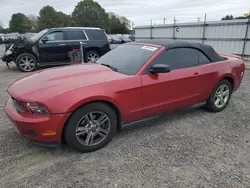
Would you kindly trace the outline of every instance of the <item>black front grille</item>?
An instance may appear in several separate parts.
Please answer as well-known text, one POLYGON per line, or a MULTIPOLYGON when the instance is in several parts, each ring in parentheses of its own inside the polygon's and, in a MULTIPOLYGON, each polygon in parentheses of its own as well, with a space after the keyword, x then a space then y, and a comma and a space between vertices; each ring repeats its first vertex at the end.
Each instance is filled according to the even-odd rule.
POLYGON ((12 99, 12 103, 15 108, 20 112, 25 112, 24 108, 20 105, 18 101, 13 98, 12 99))
POLYGON ((27 134, 30 136, 37 137, 38 136, 37 133, 31 130, 27 131, 27 134))

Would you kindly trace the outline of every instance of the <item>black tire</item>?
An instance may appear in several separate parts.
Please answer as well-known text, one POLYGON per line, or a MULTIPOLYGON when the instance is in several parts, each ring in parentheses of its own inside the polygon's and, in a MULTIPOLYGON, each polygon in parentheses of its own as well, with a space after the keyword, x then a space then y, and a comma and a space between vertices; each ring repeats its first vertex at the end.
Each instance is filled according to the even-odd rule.
POLYGON ((35 71, 38 67, 38 63, 37 58, 33 55, 28 53, 25 53, 21 54, 17 57, 15 62, 17 67, 18 67, 21 72, 30 72, 35 71), (27 57, 30 61, 31 59, 33 63, 34 61, 34 67, 32 62, 32 67, 31 65, 29 65, 33 68, 25 70, 24 67, 21 66, 22 61, 20 61, 24 58, 26 58, 27 57))
POLYGON ((89 57, 91 54, 95 54, 98 58, 99 59, 100 58, 100 54, 96 51, 88 51, 85 55, 85 62, 87 62, 87 63, 91 61, 89 61, 89 57))
POLYGON ((64 138, 66 142, 69 146, 70 147, 77 150, 81 152, 90 152, 95 151, 103 147, 110 142, 117 132, 117 117, 113 109, 106 105, 102 103, 91 103, 86 105, 85 105, 77 109, 72 115, 65 126, 64 131, 64 138), (76 129, 78 124, 85 115, 89 113, 96 111, 101 112, 105 114, 106 114, 110 121, 110 127, 109 131, 107 135, 102 142, 92 146, 87 146, 81 143, 76 135, 76 129))
POLYGON ((224 80, 219 81, 213 90, 210 96, 206 102, 205 108, 212 112, 220 112, 225 109, 229 102, 232 94, 232 89, 233 89, 231 84, 228 80, 222 79, 224 80), (226 102, 222 107, 217 107, 215 104, 215 96, 216 92, 222 85, 226 85, 229 89, 229 96, 226 102))

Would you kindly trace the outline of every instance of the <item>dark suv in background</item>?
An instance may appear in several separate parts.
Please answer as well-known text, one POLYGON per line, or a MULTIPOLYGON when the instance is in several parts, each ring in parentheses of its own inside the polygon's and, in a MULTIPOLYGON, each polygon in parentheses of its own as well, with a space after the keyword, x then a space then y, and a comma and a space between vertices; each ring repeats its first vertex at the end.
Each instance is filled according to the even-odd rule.
POLYGON ((110 45, 108 39, 104 30, 99 28, 73 27, 67 27, 63 28, 44 29, 34 36, 27 40, 13 44, 7 49, 2 59, 2 60, 8 64, 9 62, 14 61, 19 69, 24 72, 34 71, 37 67, 42 66, 59 65, 66 64, 70 64, 70 59, 68 53, 74 48, 79 47, 79 43, 82 42, 83 46, 84 58, 85 62, 95 61, 101 56, 110 51, 110 45))

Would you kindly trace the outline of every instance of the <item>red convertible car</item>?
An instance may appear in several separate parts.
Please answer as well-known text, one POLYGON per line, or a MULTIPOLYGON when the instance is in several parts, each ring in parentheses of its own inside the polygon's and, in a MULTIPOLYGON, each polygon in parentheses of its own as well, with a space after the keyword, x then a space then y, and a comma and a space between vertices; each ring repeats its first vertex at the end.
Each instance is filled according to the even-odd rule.
POLYGON ((87 152, 100 149, 112 139, 120 128, 127 124, 159 115, 185 107, 206 102, 205 108, 213 112, 220 112, 226 107, 233 92, 239 88, 244 74, 245 68, 243 60, 235 55, 218 54, 211 46, 195 43, 169 41, 163 42, 145 41, 140 43, 136 42, 129 43, 119 46, 102 57, 95 63, 90 63, 50 69, 36 72, 31 75, 18 80, 7 89, 10 97, 5 106, 5 112, 20 135, 37 143, 50 145, 64 141, 71 147, 82 152, 87 152))

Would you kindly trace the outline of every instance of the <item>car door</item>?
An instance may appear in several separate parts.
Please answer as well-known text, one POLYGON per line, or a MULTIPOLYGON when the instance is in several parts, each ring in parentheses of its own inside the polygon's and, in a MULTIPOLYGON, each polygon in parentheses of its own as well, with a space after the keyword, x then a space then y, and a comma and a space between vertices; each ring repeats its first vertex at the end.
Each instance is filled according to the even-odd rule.
POLYGON ((198 64, 198 51, 194 49, 188 48, 178 48, 172 49, 162 52, 155 60, 153 60, 145 70, 142 76, 142 100, 143 114, 144 118, 167 112, 191 105, 200 102, 200 85, 199 76, 200 72, 198 64), (153 64, 166 64, 170 66, 171 70, 169 73, 150 74, 148 70, 153 64))
POLYGON ((38 47, 40 62, 42 64, 63 63, 69 60, 67 52, 67 46, 65 40, 65 36, 63 31, 52 31, 40 39, 38 43, 38 47))

